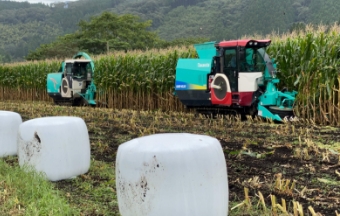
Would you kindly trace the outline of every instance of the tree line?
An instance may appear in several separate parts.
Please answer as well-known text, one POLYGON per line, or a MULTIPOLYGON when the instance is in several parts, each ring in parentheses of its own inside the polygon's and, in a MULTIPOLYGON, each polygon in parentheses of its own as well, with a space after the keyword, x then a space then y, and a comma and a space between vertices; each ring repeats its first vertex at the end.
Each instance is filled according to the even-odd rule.
POLYGON ((212 40, 235 39, 247 35, 259 34, 264 35, 274 31, 280 33, 288 32, 295 28, 302 28, 309 23, 316 24, 320 23, 329 24, 339 20, 338 12, 340 8, 340 4, 335 0, 322 1, 318 0, 259 0, 255 1, 239 0, 103 0, 99 1, 93 0, 81 0, 76 2, 68 2, 68 8, 64 8, 64 3, 57 3, 53 5, 31 4, 23 2, 0 1, 0 62, 21 61, 27 59, 38 59, 53 56, 57 57, 72 53, 77 49, 83 49, 93 53, 101 53, 110 50, 146 49, 154 47, 163 47, 204 40, 212 40), (100 35, 100 29, 104 26, 108 26, 111 32, 107 31, 100 35), (109 18, 115 23, 106 23, 105 18, 109 18))

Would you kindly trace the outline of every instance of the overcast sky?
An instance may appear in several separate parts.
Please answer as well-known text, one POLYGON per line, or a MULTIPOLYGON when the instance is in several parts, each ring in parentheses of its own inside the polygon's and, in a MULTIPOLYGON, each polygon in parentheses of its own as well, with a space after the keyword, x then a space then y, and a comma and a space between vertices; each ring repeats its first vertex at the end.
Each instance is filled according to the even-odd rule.
POLYGON ((76 1, 78 0, 12 0, 10 1, 22 2, 26 2, 26 1, 30 3, 42 3, 49 4, 55 2, 62 2, 69 1, 67 2, 76 1))

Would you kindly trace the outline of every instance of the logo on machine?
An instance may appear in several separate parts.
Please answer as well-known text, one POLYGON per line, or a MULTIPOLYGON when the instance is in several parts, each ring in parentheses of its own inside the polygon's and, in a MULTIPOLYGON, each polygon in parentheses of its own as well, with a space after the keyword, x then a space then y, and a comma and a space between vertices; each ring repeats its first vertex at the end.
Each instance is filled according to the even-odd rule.
POLYGON ((198 67, 200 68, 205 67, 210 67, 210 64, 209 63, 205 63, 201 64, 203 63, 198 63, 198 67))
POLYGON ((176 85, 176 88, 179 89, 184 89, 188 86, 184 85, 176 85))
POLYGON ((54 78, 50 78, 50 79, 53 83, 54 84, 54 88, 57 89, 56 85, 57 83, 57 82, 54 78))
POLYGON ((188 86, 186 82, 180 81, 177 80, 175 84, 175 88, 178 89, 187 89, 187 85, 188 86))

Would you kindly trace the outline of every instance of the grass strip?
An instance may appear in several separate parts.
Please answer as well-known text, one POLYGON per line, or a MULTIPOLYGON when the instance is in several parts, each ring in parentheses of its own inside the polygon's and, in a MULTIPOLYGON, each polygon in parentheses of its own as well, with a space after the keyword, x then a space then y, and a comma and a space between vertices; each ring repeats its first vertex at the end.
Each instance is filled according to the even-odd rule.
MULTIPOLYGON (((3 160, 5 159, 0 159, 0 215, 80 215, 76 208, 71 207, 67 202, 60 194, 61 193, 54 189, 53 184, 46 180, 42 174, 28 168, 21 168, 17 165, 13 167, 3 160)), ((7 157, 5 161, 9 161, 7 157)))

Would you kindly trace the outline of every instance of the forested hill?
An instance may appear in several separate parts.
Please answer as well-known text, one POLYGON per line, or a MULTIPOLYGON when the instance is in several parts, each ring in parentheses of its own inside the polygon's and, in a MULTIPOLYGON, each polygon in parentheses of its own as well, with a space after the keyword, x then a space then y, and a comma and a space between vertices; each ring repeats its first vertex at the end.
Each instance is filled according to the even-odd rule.
POLYGON ((31 51, 36 49, 42 44, 47 44, 56 40, 58 36, 73 33, 79 28, 78 23, 82 20, 88 21, 90 17, 99 15, 104 11, 109 11, 118 14, 133 14, 139 16, 143 21, 152 20, 152 24, 149 28, 150 31, 155 31, 161 39, 170 40, 193 37, 203 37, 211 40, 232 39, 240 37, 246 34, 266 34, 275 31, 282 33, 291 29, 298 23, 329 24, 340 20, 339 12, 340 8, 339 0, 258 0, 254 1, 244 0, 80 0, 76 2, 68 2, 67 9, 64 3, 57 3, 53 6, 41 4, 30 4, 26 2, 0 1, 0 62, 21 61, 31 51))

